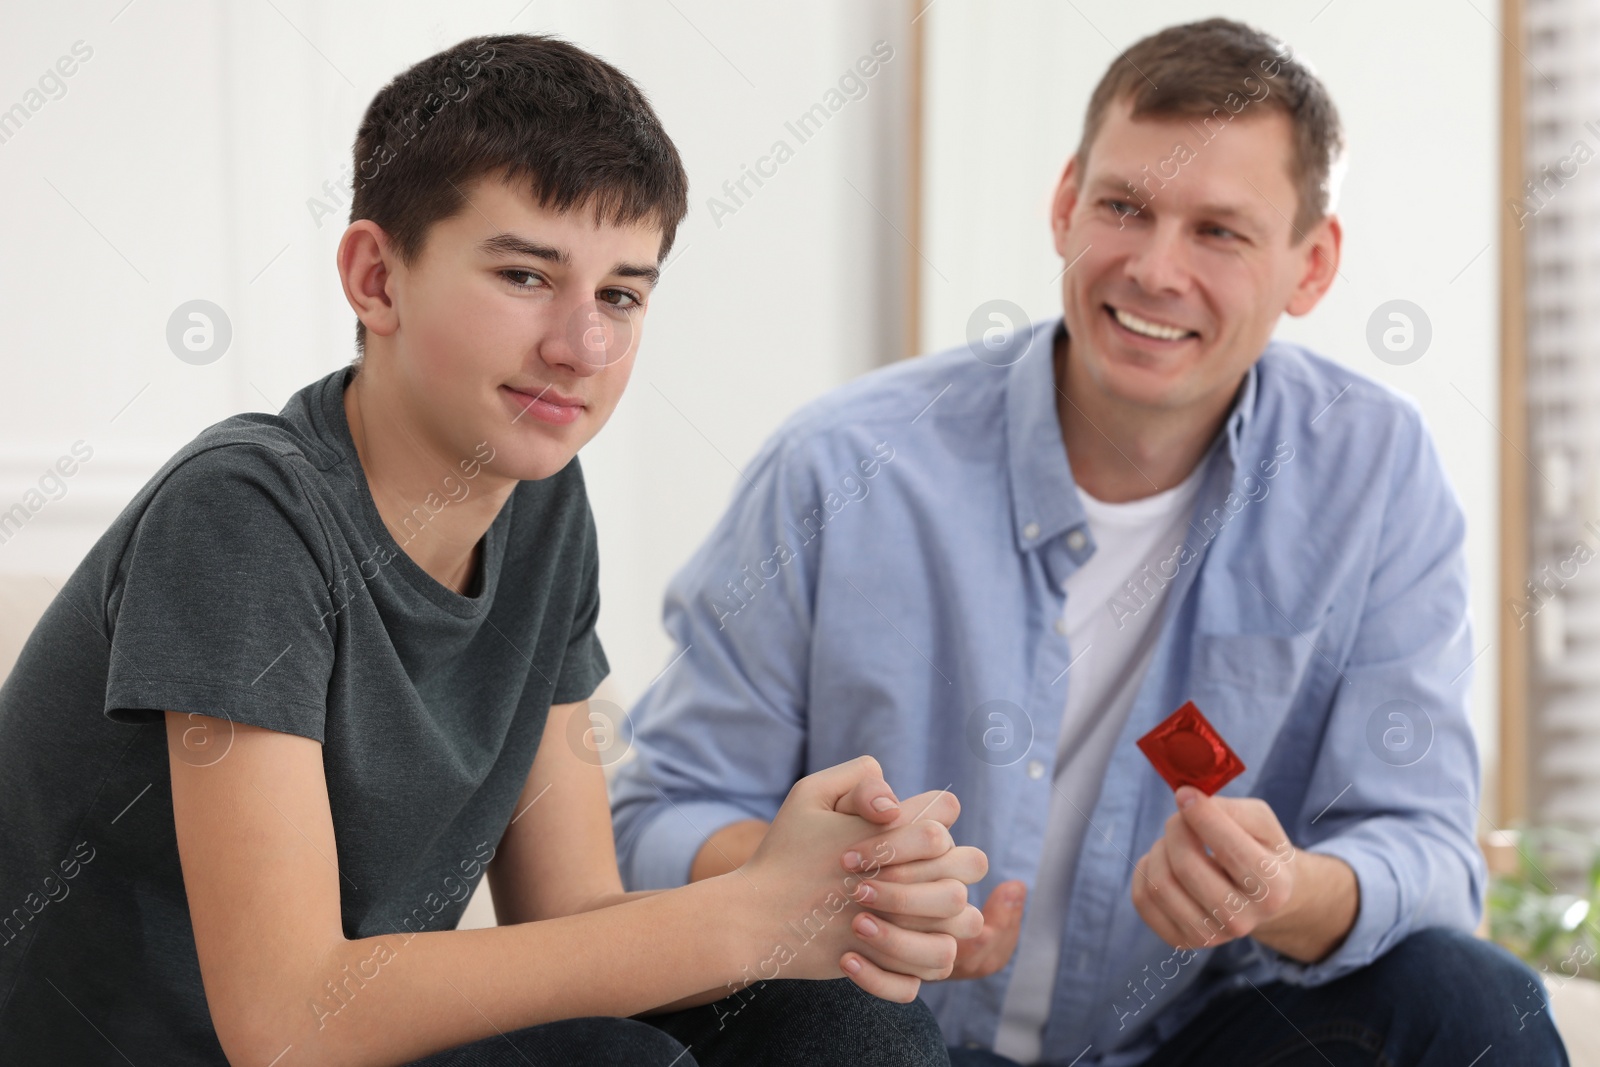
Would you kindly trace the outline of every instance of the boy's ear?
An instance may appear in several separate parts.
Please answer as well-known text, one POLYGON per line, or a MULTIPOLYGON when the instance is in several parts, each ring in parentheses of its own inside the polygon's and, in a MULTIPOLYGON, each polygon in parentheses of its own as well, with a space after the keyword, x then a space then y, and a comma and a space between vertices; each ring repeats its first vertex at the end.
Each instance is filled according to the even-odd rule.
POLYGON ((336 263, 347 300, 370 334, 390 337, 398 328, 398 312, 388 291, 391 265, 397 260, 387 235, 380 226, 368 219, 352 222, 342 237, 336 253, 336 263))

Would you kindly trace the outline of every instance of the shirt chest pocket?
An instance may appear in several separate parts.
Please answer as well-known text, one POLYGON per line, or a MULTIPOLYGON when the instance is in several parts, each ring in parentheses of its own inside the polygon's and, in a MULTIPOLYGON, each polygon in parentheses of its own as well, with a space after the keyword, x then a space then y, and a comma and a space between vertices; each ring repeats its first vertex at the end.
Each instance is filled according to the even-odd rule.
POLYGON ((1240 757, 1248 769, 1228 792, 1248 792, 1274 744, 1317 653, 1307 637, 1264 634, 1221 634, 1200 632, 1195 634, 1188 689, 1190 697, 1240 757))

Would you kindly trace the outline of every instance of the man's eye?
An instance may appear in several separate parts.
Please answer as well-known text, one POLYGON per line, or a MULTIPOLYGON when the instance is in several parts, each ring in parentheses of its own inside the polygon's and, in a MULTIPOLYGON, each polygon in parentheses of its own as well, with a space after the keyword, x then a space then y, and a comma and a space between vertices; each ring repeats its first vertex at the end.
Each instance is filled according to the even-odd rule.
POLYGON ((1136 216, 1139 210, 1125 201, 1117 200, 1105 201, 1115 215, 1126 217, 1136 216))
POLYGON ((1215 236, 1227 239, 1235 239, 1241 236, 1236 232, 1221 226, 1209 226, 1204 228, 1204 232, 1208 235, 1215 236))

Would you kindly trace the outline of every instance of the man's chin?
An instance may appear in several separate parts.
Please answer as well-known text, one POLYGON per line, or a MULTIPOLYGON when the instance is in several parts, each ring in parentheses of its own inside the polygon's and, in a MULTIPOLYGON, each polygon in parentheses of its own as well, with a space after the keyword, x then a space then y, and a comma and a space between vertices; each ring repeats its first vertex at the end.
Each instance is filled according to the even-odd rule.
POLYGON ((1123 364, 1102 367, 1098 384, 1113 399, 1125 405, 1157 409, 1173 409, 1182 407, 1193 399, 1197 391, 1189 375, 1175 372, 1169 368, 1158 369, 1147 366, 1123 364))

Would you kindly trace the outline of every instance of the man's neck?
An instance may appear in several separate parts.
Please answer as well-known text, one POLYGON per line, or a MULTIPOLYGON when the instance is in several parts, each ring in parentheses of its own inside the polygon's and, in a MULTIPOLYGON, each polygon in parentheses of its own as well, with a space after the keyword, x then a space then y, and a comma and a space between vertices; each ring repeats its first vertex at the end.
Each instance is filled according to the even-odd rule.
POLYGON ((1087 373, 1070 359, 1070 339, 1062 333, 1055 341, 1054 362, 1058 420, 1075 483, 1093 498, 1114 504, 1145 498, 1178 485, 1196 468, 1228 415, 1235 394, 1230 393, 1213 403, 1160 410, 1125 402, 1093 384, 1087 373))
POLYGON ((476 460, 475 455, 451 456, 432 443, 390 385, 369 366, 363 368, 344 391, 343 402, 352 437, 372 498, 390 534, 413 561, 439 583, 464 596, 473 588, 479 568, 477 545, 515 487, 515 480, 495 479, 487 470, 477 469, 476 477, 468 478, 461 462, 476 460))

